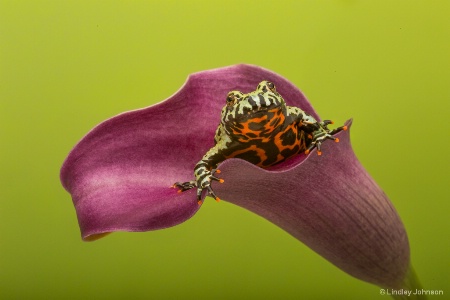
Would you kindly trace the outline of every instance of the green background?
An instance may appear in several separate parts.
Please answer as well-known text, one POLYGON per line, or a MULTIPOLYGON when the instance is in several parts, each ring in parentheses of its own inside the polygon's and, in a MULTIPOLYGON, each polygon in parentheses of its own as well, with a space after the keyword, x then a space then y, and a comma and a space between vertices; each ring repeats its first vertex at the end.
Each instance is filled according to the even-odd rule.
POLYGON ((410 240, 413 263, 425 289, 443 289, 444 295, 435 299, 450 299, 449 215, 450 203, 448 194, 450 69, 450 1, 334 1, 210 1, 0 1, 0 299, 389 299, 379 295, 379 288, 351 277, 329 263, 280 229, 259 217, 225 202, 207 201, 195 217, 181 225, 165 230, 142 233, 116 233, 94 243, 82 243, 70 196, 59 184, 59 169, 65 157, 78 140, 99 122, 123 111, 144 107, 163 100, 178 90, 189 73, 245 62, 269 68, 292 81, 306 94, 320 115, 340 123, 353 116, 352 139, 355 152, 369 172, 390 197, 406 226, 410 240))

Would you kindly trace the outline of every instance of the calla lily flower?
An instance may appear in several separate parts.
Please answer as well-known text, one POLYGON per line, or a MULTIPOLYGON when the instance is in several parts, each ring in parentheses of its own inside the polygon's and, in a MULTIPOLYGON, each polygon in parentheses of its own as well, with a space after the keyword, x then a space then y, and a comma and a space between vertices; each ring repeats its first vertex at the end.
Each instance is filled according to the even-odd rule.
MULTIPOLYGON (((171 187, 175 182, 193 180, 193 167, 214 144, 214 136, 227 93, 231 90, 252 91, 261 80, 273 81, 288 105, 300 107, 320 121, 319 117, 301 91, 281 76, 262 68, 249 65, 236 65, 192 74, 181 89, 163 102, 146 108, 123 113, 101 123, 87 134, 71 151, 61 168, 61 183, 72 196, 83 240, 92 241, 114 231, 146 231, 167 228, 181 223, 192 217, 201 206, 197 205, 195 189, 180 193, 171 187)), ((359 279, 387 288, 417 287, 410 264, 409 244, 405 229, 392 203, 359 162, 352 149, 349 130, 335 134, 341 142, 326 141, 322 146, 323 155, 319 156, 313 151, 309 155, 301 154, 266 170, 238 158, 228 159, 219 165, 224 183, 213 182, 212 186, 219 197, 242 207, 263 217, 286 231, 342 270, 359 279)), ((345 123, 351 128, 352 120, 345 123)))

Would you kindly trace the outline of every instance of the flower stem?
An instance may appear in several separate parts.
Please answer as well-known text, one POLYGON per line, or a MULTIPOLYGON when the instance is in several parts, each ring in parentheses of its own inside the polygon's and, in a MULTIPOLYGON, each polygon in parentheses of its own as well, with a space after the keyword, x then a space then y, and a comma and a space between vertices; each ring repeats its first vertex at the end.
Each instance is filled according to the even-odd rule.
POLYGON ((409 270, 405 279, 400 289, 396 290, 392 290, 391 295, 393 299, 399 300, 403 299, 412 300, 426 300, 427 298, 426 293, 423 289, 415 272, 412 266, 410 266, 409 270))

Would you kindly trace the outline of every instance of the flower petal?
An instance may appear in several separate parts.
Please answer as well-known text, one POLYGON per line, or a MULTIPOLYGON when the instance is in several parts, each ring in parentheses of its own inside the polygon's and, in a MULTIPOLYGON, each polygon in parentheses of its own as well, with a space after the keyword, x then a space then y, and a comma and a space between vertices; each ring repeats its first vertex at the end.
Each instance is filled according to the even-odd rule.
MULTIPOLYGON (((143 109, 121 114, 98 125, 77 144, 64 162, 61 172, 62 185, 71 193, 84 240, 93 240, 113 231, 147 231, 176 225, 190 218, 198 209, 193 189, 181 194, 169 188, 174 182, 193 179, 193 167, 207 150, 213 146, 213 138, 227 93, 231 90, 251 91, 262 80, 274 81, 288 105, 300 107, 319 119, 304 95, 287 80, 272 72, 255 66, 237 65, 193 74, 177 93, 162 103, 143 109)), ((215 191, 222 198, 252 211, 276 224, 346 272, 360 279, 385 287, 399 287, 405 278, 409 264, 409 245, 402 222, 389 200, 360 164, 352 150, 348 130, 337 134, 341 143, 326 142, 322 145, 323 155, 319 157, 312 152, 309 156, 302 154, 266 170, 239 159, 228 159, 220 165, 225 183, 221 185, 213 183, 215 191)))
POLYGON ((227 93, 232 90, 252 91, 262 79, 275 82, 289 104, 301 107, 314 116, 318 117, 305 97, 292 83, 272 72, 259 67, 248 65, 237 65, 229 67, 200 72, 190 76, 185 84, 177 93, 161 103, 142 109, 124 113, 103 122, 86 135, 74 148, 65 161, 61 170, 61 181, 66 190, 71 194, 84 241, 98 238, 111 231, 144 231, 164 228, 176 225, 188 219, 196 213, 198 206, 191 193, 176 193, 175 189, 167 188, 175 182, 193 179, 193 167, 213 144, 215 131, 219 122, 221 109, 224 105, 227 93))
MULTIPOLYGON (((214 185, 214 189, 225 200, 247 209, 265 218, 282 228, 341 269, 358 278, 385 287, 400 287, 407 273, 409 264, 409 248, 407 236, 402 223, 391 202, 358 161, 351 147, 349 130, 338 133, 339 143, 325 142, 322 147, 323 154, 319 157, 314 151, 299 164, 300 157, 282 164, 276 171, 265 170, 245 161, 234 159, 227 160, 219 166, 226 183, 214 185)), ((351 121, 346 124, 351 126, 351 121)))

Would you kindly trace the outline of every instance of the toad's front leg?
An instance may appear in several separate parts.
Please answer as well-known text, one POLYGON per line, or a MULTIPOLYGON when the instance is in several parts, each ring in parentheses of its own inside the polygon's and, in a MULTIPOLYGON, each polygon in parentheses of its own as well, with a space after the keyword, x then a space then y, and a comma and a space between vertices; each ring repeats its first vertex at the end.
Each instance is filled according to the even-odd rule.
POLYGON ((343 130, 347 130, 347 126, 341 126, 337 128, 332 130, 328 129, 328 125, 333 124, 332 120, 326 120, 319 122, 312 116, 305 112, 299 108, 295 107, 288 107, 289 115, 300 127, 300 129, 308 134, 308 141, 304 150, 303 148, 305 154, 309 154, 313 148, 317 148, 317 154, 321 156, 321 144, 327 139, 334 140, 335 142, 339 142, 338 138, 333 137, 333 135, 343 130))
POLYGON ((210 149, 204 156, 201 161, 197 163, 194 169, 195 180, 186 182, 177 182, 172 186, 180 189, 178 192, 183 192, 192 188, 197 187, 197 201, 200 206, 202 203, 201 197, 204 190, 207 190, 207 193, 213 197, 216 201, 220 201, 220 199, 214 192, 211 186, 211 182, 214 180, 223 183, 223 179, 219 178, 214 175, 216 173, 220 173, 220 171, 216 169, 217 165, 226 158, 221 154, 220 148, 217 144, 216 146, 210 149))
POLYGON ((305 154, 308 154, 312 149, 317 148, 317 154, 321 156, 321 144, 327 139, 334 140, 335 142, 339 142, 339 138, 333 137, 333 135, 343 130, 347 130, 347 126, 344 125, 332 130, 328 129, 328 125, 334 122, 330 120, 325 120, 314 124, 313 125, 317 128, 310 133, 309 134, 309 138, 311 139, 311 143, 305 151, 305 154))

